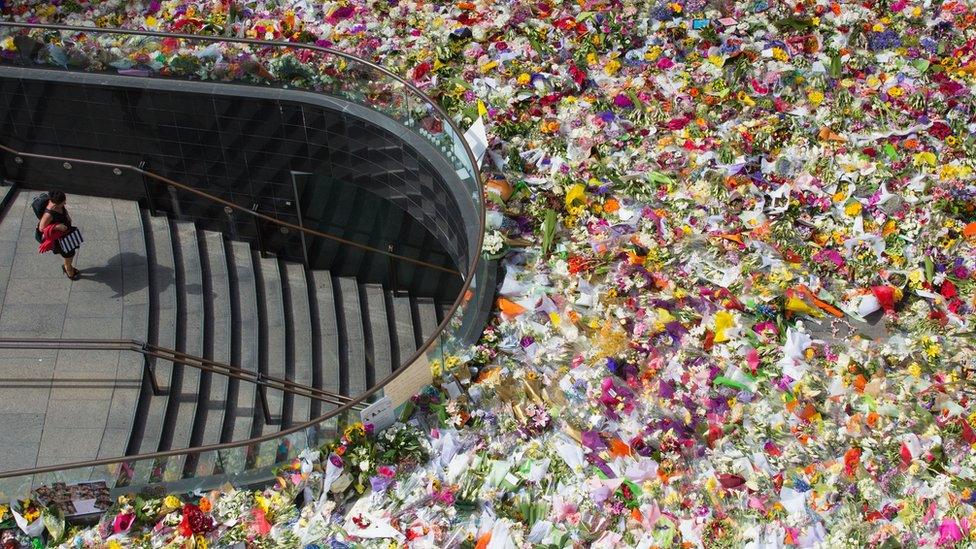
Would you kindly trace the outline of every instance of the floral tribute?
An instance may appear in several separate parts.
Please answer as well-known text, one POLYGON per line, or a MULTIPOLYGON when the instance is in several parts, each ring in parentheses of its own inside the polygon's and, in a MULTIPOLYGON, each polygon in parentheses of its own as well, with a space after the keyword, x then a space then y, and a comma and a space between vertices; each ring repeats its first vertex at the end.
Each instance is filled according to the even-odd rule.
MULTIPOLYGON (((944 547, 976 544, 976 313, 976 8, 963 1, 730 0, 527 2, 384 0, 133 1, 24 0, 5 4, 5 18, 249 37, 311 43, 348 51, 402 74, 445 107, 464 129, 480 119, 488 135, 484 167, 489 212, 485 254, 505 266, 492 319, 477 345, 432 364, 436 385, 410 403, 414 424, 374 434, 354 425, 340 440, 287 466, 277 486, 256 492, 226 488, 200 498, 122 499, 98 526, 48 537, 69 547, 153 547, 243 543, 257 547, 739 547, 944 547)), ((258 52, 243 63, 228 50, 174 43, 110 66, 115 70, 152 70, 204 78, 246 79, 263 71, 324 86, 301 59, 258 52)), ((108 45, 79 35, 69 57, 55 38, 45 37, 50 61, 84 68, 108 45)), ((19 42, 12 35, 0 42, 4 59, 16 57, 19 42)))

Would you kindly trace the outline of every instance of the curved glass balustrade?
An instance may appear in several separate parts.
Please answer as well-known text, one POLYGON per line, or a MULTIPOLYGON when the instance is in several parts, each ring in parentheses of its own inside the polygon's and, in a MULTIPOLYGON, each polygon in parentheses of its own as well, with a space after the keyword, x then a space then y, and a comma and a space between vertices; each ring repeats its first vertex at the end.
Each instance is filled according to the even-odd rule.
MULTIPOLYGON (((134 491, 149 484, 164 483, 164 490, 181 492, 214 487, 226 482, 242 485, 272 480, 272 466, 316 448, 338 435, 347 424, 360 420, 356 407, 370 404, 386 394, 396 403, 403 402, 430 380, 430 363, 459 352, 477 337, 484 314, 491 304, 494 282, 490 266, 480 259, 485 219, 482 189, 476 160, 457 125, 441 107, 408 82, 382 68, 349 55, 313 45, 109 29, 0 23, 0 60, 2 64, 121 75, 136 78, 146 77, 217 81, 309 91, 344 100, 385 115, 411 136, 418 136, 435 147, 456 172, 454 197, 463 197, 462 211, 473 212, 462 229, 466 264, 458 265, 463 281, 462 290, 435 334, 390 375, 347 404, 305 424, 249 441, 0 473, 0 497, 24 496, 34 487, 59 482, 104 480, 115 493, 134 491), (185 463, 215 463, 217 474, 199 476, 185 463)), ((169 184, 177 183, 139 166, 93 162, 169 184)), ((316 231, 284 224, 310 238, 322 238, 316 231)), ((206 193, 180 191, 200 201, 208 200, 206 193)), ((265 214, 261 222, 276 223, 265 214)), ((3 147, 11 155, 13 147, 3 147)))

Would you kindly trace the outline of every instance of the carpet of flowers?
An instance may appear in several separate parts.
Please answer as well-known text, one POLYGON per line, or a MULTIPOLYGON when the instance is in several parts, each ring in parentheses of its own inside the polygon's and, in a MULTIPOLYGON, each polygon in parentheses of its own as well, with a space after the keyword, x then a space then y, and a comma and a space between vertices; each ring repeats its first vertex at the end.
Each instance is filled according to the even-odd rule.
MULTIPOLYGON (((202 547, 242 542, 251 547, 731 547, 964 546, 976 543, 976 314, 976 10, 966 2, 930 0, 681 0, 666 2, 623 0, 534 1, 314 0, 23 0, 6 4, 4 18, 312 42, 357 54, 408 77, 467 127, 480 117, 487 128, 488 255, 500 258, 505 268, 494 314, 477 347, 432 365, 437 383, 410 406, 424 432, 402 424, 377 434, 354 425, 335 443, 282 466, 277 484, 262 491, 223 489, 209 494, 125 497, 93 528, 72 528, 26 501, 12 506, 49 526, 34 539, 71 547, 202 547), (451 380, 463 385, 462 397, 449 399, 437 388, 451 380)), ((150 62, 165 68, 193 57, 185 44, 149 60, 133 58, 126 69, 150 62)), ((32 543, 22 528, 4 533, 4 548, 32 543)), ((9 37, 0 46, 8 54, 18 47, 9 37)))

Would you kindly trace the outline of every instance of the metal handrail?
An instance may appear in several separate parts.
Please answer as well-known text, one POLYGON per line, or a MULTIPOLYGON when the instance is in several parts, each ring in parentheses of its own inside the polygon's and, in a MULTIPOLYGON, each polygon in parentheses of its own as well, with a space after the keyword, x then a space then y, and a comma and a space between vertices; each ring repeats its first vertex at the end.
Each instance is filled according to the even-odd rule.
MULTIPOLYGON (((193 454, 239 447, 271 440, 321 423, 348 411, 381 390, 425 354, 444 331, 463 302, 472 282, 480 260, 480 253, 472 257, 461 288, 456 299, 440 324, 418 350, 385 378, 349 402, 317 418, 281 431, 242 441, 135 455, 0 472, 0 479, 44 473, 68 469, 124 463, 146 459, 158 459, 171 456, 193 454)), ((165 38, 169 37, 212 42, 226 42, 241 43, 271 47, 285 47, 325 52, 373 68, 401 83, 437 112, 458 136, 464 136, 453 120, 440 105, 407 80, 376 64, 346 53, 315 45, 241 38, 228 38, 122 29, 104 29, 88 27, 9 22, 0 21, 0 26, 84 32, 99 32, 113 34, 133 34, 165 38)), ((474 171, 473 176, 480 189, 481 181, 477 160, 467 143, 462 139, 461 145, 474 171)), ((482 249, 485 227, 485 209, 483 205, 480 210, 477 250, 482 249)))
MULTIPOLYGON (((116 169, 133 171, 141 175, 161 182, 227 207, 231 208, 267 222, 315 236, 321 237, 370 252, 380 254, 396 260, 411 263, 427 268, 452 274, 461 275, 458 271, 449 268, 393 253, 389 251, 362 244, 340 237, 281 220, 215 196, 199 189, 180 183, 161 175, 154 173, 139 166, 82 159, 71 157, 63 157, 18 151, 0 143, 0 150, 4 151, 15 156, 106 167, 116 169)), ((151 201, 151 197, 147 196, 147 200, 151 201)))
MULTIPOLYGON (((131 339, 69 339, 47 338, 0 338, 0 349, 53 349, 130 351, 139 353, 146 357, 157 358, 235 379, 340 406, 352 400, 351 397, 327 391, 290 380, 260 373, 149 343, 131 339)), ((155 373, 146 361, 146 368, 152 377, 152 383, 156 388, 155 373)))

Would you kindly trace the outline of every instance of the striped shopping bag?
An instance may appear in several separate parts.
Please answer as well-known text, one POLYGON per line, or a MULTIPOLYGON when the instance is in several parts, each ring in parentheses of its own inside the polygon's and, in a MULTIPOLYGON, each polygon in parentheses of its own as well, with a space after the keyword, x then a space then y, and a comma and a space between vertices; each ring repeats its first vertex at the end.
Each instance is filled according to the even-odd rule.
POLYGON ((80 229, 74 226, 69 233, 59 239, 58 242, 61 252, 68 253, 78 248, 83 243, 83 238, 80 229))

